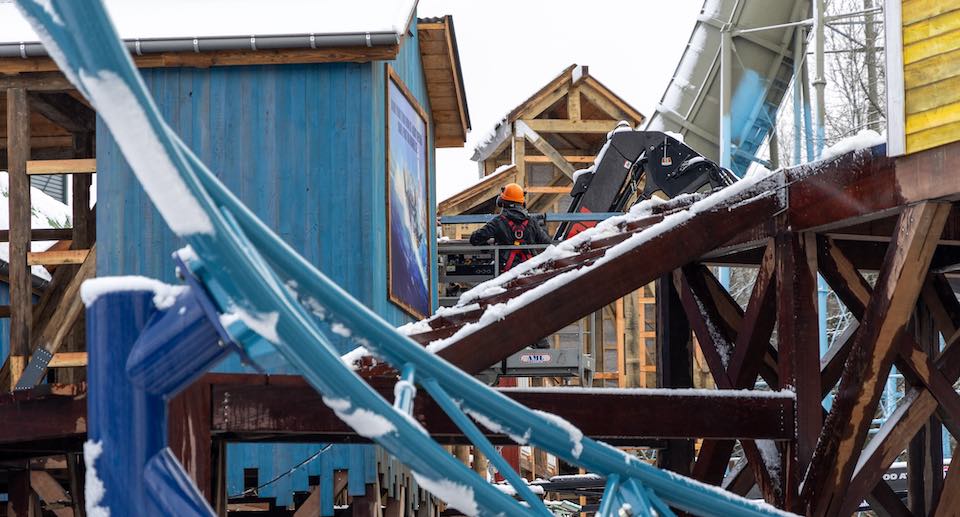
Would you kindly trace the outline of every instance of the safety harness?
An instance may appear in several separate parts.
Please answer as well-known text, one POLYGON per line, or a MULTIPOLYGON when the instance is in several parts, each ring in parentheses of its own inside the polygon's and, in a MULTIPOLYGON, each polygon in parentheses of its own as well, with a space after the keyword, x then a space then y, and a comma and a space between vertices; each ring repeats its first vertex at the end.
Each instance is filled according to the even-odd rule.
MULTIPOLYGON (((513 249, 508 256, 502 272, 510 270, 513 266, 521 263, 533 257, 531 250, 525 249, 513 249)), ((500 217, 505 221, 509 228, 513 233, 515 240, 513 245, 517 246, 525 244, 524 239, 525 231, 527 227, 529 220, 525 220, 521 223, 517 223, 502 215, 500 217)))

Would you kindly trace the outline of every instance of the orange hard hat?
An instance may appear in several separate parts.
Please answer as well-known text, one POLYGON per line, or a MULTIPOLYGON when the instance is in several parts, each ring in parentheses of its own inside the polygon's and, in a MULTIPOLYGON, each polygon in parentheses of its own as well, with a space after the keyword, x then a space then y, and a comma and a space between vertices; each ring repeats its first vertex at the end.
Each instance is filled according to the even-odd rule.
POLYGON ((524 203, 524 192, 521 186, 515 183, 510 183, 501 188, 500 200, 518 203, 524 203))

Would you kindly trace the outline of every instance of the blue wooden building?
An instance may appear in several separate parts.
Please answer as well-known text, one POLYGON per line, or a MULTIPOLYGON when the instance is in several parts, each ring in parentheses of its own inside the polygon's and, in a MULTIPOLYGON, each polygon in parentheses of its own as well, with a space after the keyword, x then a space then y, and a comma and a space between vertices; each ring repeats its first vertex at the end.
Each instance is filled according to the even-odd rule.
MULTIPOLYGON (((452 18, 416 19, 416 1, 357 0, 346 6, 284 0, 270 3, 242 1, 226 17, 201 3, 150 7, 157 13, 131 13, 119 2, 107 3, 119 31, 127 43, 159 108, 170 125, 227 186, 268 225, 329 277, 388 321, 399 326, 436 308, 435 214, 435 148, 462 146, 470 126, 452 18), (155 14, 155 24, 142 22, 155 14)), ((96 129, 97 275, 142 275, 176 283, 172 252, 184 245, 166 226, 140 186, 106 127, 99 122, 96 129)), ((348 471, 347 493, 358 497, 385 472, 392 472, 384 491, 409 478, 371 445, 335 446, 289 474, 290 470, 323 448, 321 444, 277 445, 234 444, 227 447, 226 493, 233 496, 280 478, 249 494, 276 497, 278 506, 290 505, 294 491, 307 491, 310 476, 320 476, 323 487, 332 487, 335 471, 348 471)), ((271 373, 293 373, 277 354, 256 356, 257 363, 271 373)), ((226 361, 220 371, 248 371, 237 361, 226 361)), ((323 515, 333 514, 332 500, 325 498, 323 515)), ((345 353, 354 345, 345 341, 338 344, 345 353)), ((408 506, 417 506, 416 497, 407 496, 408 506)), ((20 46, 23 56, 34 50, 20 46)))

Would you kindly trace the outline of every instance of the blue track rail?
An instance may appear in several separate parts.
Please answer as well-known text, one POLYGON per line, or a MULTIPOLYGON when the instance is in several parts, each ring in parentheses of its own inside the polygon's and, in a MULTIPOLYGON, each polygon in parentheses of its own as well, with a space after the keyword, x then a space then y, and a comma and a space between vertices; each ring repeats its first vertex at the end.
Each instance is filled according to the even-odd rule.
POLYGON ((88 503, 119 515, 214 515, 165 444, 165 401, 228 354, 266 345, 275 347, 321 395, 330 408, 359 434, 372 439, 408 466, 420 485, 468 515, 551 515, 543 503, 491 453, 524 502, 514 499, 483 480, 433 441, 410 415, 414 386, 424 387, 482 451, 493 450, 468 415, 480 415, 479 420, 514 436, 529 436, 529 443, 608 479, 601 515, 615 515, 627 503, 635 515, 673 515, 668 506, 702 516, 770 516, 784 513, 651 466, 611 446, 583 437, 579 430, 558 417, 528 409, 494 391, 401 334, 300 257, 235 198, 165 124, 99 0, 17 0, 66 76, 97 110, 166 223, 190 245, 177 255, 187 288, 176 290, 158 286, 126 285, 96 297, 90 292, 91 383, 89 465, 96 481, 88 484, 88 503), (356 342, 402 371, 395 404, 384 399, 344 363, 331 342, 333 324, 348 328, 356 342), (116 368, 117 342, 129 344, 123 372, 116 368), (131 392, 116 397, 126 386, 131 392))

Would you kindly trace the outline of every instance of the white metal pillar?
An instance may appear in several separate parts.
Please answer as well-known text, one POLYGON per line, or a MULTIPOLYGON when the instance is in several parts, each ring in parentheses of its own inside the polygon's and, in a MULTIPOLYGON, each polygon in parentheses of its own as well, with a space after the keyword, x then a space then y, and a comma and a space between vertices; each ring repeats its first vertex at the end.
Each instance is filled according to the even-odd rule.
POLYGON ((816 158, 820 157, 824 148, 825 134, 825 88, 826 82, 824 72, 824 44, 825 4, 824 0, 815 0, 814 4, 815 74, 813 83, 816 93, 816 107, 815 112, 817 137, 816 138, 816 158))
POLYGON ((731 149, 732 143, 731 110, 732 86, 732 50, 733 44, 732 33, 729 27, 725 27, 722 31, 720 73, 721 78, 720 121, 719 149, 720 161, 720 166, 728 169, 732 169, 731 149))

